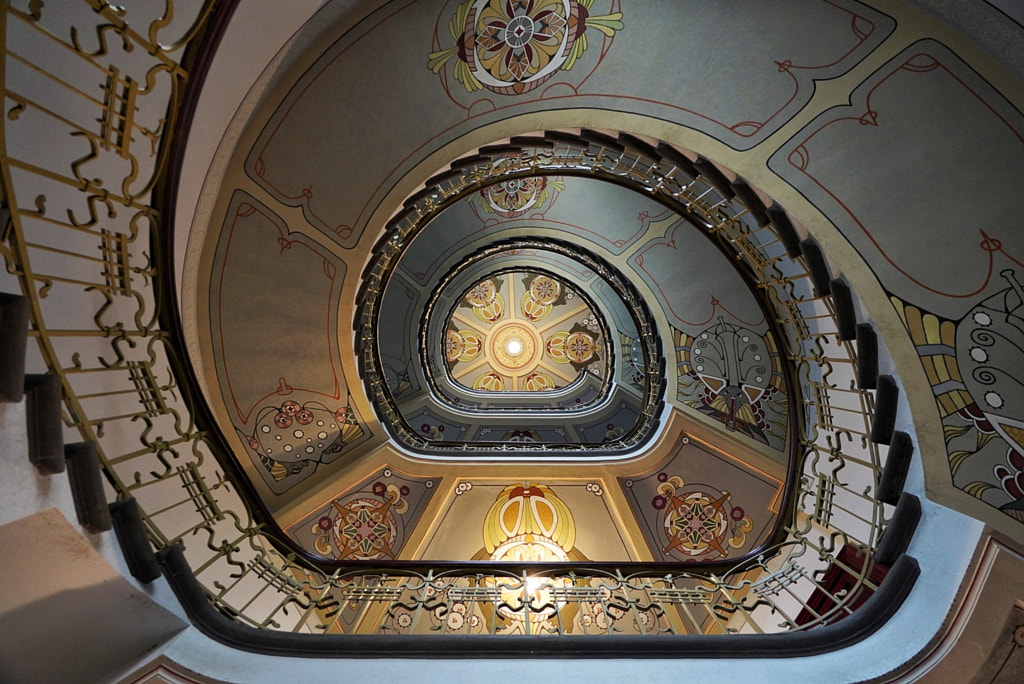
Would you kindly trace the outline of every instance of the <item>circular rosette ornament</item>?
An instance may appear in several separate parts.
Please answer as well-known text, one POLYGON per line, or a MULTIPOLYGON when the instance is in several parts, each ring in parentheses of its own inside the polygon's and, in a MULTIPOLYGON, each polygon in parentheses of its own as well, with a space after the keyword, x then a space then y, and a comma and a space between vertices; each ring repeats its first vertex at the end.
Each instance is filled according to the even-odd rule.
POLYGON ((473 286, 465 296, 465 300, 472 308, 474 316, 481 321, 487 323, 493 323, 501 319, 505 312, 505 305, 503 297, 499 294, 498 288, 502 285, 489 279, 480 282, 473 286))
POLYGON ((529 209, 539 204, 546 195, 547 179, 542 176, 511 179, 481 188, 481 196, 485 202, 485 208, 505 218, 514 218, 522 215, 529 209))
POLYGON ((325 557, 332 557, 337 560, 375 560, 385 558, 394 558, 401 543, 401 526, 399 517, 408 511, 409 504, 405 497, 409 487, 379 482, 373 483, 372 492, 363 492, 330 502, 331 506, 313 525, 312 532, 317 535, 315 542, 316 551, 325 557))
POLYGON ((489 279, 476 284, 469 290, 465 296, 466 302, 474 307, 481 307, 486 305, 494 300, 497 294, 496 284, 489 279))
POLYGON ((529 294, 530 298, 543 305, 549 305, 555 303, 561 295, 561 286, 559 282, 553 278, 541 275, 534 278, 530 281, 529 290, 529 294))
POLYGON ((560 331, 551 336, 547 342, 545 349, 549 358, 557 363, 573 365, 579 367, 586 365, 594 359, 600 347, 592 334, 585 331, 576 330, 572 331, 560 331))
MULTIPOLYGON (((704 492, 691 492, 674 501, 672 507, 668 508, 663 522, 666 534, 670 540, 668 550, 677 549, 689 556, 701 555, 710 551, 727 532, 728 520, 722 508, 723 498, 719 497, 713 498, 704 492)), ((727 552, 720 547, 716 549, 721 556, 725 556, 727 552)))
POLYGON ((729 492, 716 490, 700 485, 684 488, 685 482, 678 476, 668 477, 660 473, 659 478, 658 494, 651 503, 655 509, 661 511, 662 527, 667 543, 662 553, 684 560, 715 552, 719 558, 727 557, 730 548, 739 549, 746 543, 746 533, 753 529, 753 523, 742 508, 731 505, 729 492))
POLYGON ((589 12, 594 0, 466 0, 457 7, 449 22, 449 32, 456 43, 455 47, 439 50, 428 55, 428 67, 435 73, 439 73, 445 63, 454 57, 453 77, 470 93, 483 88, 502 95, 518 95, 531 91, 562 70, 570 70, 587 49, 586 29, 591 28, 611 37, 623 27, 621 12, 594 17, 589 12))
POLYGON ((334 541, 339 552, 338 559, 372 560, 388 557, 394 557, 392 546, 397 534, 397 528, 393 513, 389 509, 389 504, 369 499, 358 499, 339 507, 339 514, 335 520, 333 529, 334 541))
POLYGON ((554 304, 558 301, 562 293, 562 288, 558 281, 548 276, 538 276, 533 278, 522 298, 520 304, 523 317, 531 321, 536 322, 545 318, 552 312, 554 304))

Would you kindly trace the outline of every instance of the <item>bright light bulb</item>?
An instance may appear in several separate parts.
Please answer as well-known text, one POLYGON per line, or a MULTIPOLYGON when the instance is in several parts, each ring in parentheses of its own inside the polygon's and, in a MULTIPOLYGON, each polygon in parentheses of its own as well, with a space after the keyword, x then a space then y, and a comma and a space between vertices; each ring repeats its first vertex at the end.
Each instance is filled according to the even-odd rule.
POLYGON ((506 341, 505 348, 506 352, 511 356, 515 357, 522 353, 523 349, 523 344, 521 340, 517 338, 512 338, 506 341))

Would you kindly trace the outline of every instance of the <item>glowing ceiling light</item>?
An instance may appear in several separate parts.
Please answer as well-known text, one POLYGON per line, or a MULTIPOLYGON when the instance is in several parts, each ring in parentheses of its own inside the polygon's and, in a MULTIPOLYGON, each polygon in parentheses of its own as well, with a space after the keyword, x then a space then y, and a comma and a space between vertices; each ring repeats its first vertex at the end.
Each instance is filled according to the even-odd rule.
POLYGON ((512 337, 505 341, 505 350, 508 355, 512 357, 518 357, 523 352, 524 346, 522 340, 517 337, 512 337))

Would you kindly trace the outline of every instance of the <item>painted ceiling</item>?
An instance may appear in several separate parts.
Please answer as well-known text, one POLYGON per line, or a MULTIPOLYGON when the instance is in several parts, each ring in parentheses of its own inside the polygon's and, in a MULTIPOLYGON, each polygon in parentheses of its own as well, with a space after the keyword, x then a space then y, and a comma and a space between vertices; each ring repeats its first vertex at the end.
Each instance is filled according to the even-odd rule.
MULTIPOLYGON (((794 439, 788 427, 803 398, 788 378, 783 325, 815 326, 815 310, 781 317, 753 278, 696 223, 637 189, 626 168, 615 183, 566 165, 523 172, 503 146, 552 134, 669 150, 689 162, 721 159, 707 173, 735 180, 734 164, 767 186, 750 191, 768 206, 771 194, 831 231, 838 254, 860 253, 878 267, 853 269, 903 321, 921 357, 960 460, 978 486, 970 494, 996 509, 1018 499, 1006 483, 1020 470, 1002 452, 1021 446, 1017 390, 990 387, 973 368, 990 362, 972 326, 1013 325, 1020 305, 1018 240, 1001 226, 985 227, 983 246, 944 226, 969 221, 965 208, 930 187, 929 162, 894 176, 888 150, 940 140, 950 126, 966 131, 957 145, 935 144, 943 158, 1021 146, 1021 115, 943 44, 927 39, 890 55, 878 51, 897 28, 897 18, 853 0, 809 2, 804 17, 781 21, 766 3, 746 2, 739 14, 789 52, 753 40, 734 45, 704 74, 700 51, 727 38, 735 10, 714 5, 603 0, 373 2, 290 66, 245 123, 222 180, 206 189, 216 200, 208 230, 190 246, 193 355, 215 415, 263 505, 297 544, 321 559, 721 560, 754 551, 774 530, 794 439), (474 191, 432 203, 428 193, 481 154, 500 161, 474 191), (923 259, 895 233, 921 222, 955 247, 947 257, 923 259), (960 103, 942 121, 906 113, 909 91, 960 103), (854 78, 852 103, 810 107, 820 82, 854 78), (928 200, 896 207, 875 200, 903 183, 928 200), (948 372, 954 358, 966 373, 948 372)), ((1021 177, 1020 155, 995 154, 993 180, 968 179, 969 193, 1005 205, 1014 194, 1005 179, 1021 177)), ((699 197, 743 229, 756 229, 757 217, 709 183, 699 197)))
POLYGON ((610 363, 602 339, 600 322, 605 322, 580 294, 557 278, 534 271, 512 271, 478 281, 463 296, 446 321, 444 361, 452 380, 464 388, 492 392, 539 392, 559 389, 582 380, 584 374, 594 375, 599 381, 609 377, 610 363))

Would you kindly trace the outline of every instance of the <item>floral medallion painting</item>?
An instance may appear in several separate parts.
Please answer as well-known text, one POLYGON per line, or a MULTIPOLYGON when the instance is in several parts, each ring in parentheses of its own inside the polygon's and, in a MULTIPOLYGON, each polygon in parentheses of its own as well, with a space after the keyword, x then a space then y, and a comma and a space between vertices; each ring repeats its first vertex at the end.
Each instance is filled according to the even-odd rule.
POLYGON ((485 89, 502 95, 519 95, 533 90, 560 71, 571 69, 588 48, 587 28, 611 37, 623 27, 621 11, 597 16, 590 13, 594 0, 467 0, 458 6, 448 22, 449 33, 456 45, 432 52, 428 57, 428 67, 437 74, 454 58, 452 76, 469 92, 485 89))

